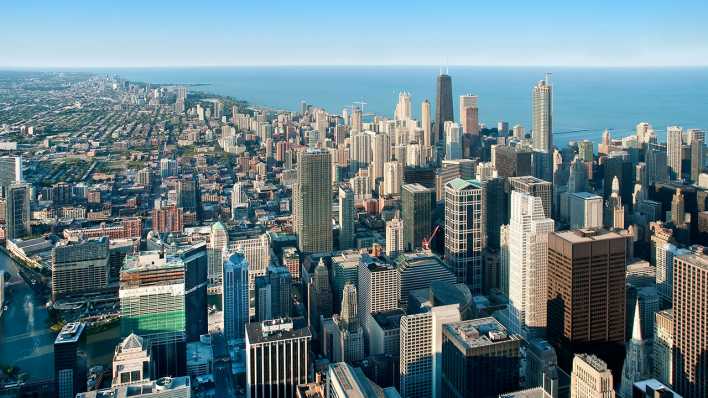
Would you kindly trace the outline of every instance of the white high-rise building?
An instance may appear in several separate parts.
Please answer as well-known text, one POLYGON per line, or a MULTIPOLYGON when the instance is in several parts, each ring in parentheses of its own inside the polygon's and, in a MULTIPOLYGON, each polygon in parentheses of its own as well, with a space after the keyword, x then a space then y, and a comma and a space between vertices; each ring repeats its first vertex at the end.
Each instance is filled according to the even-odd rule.
POLYGON ((239 252, 244 254, 248 267, 248 280, 249 294, 250 316, 255 316, 255 278, 266 274, 268 266, 270 262, 270 243, 267 233, 255 238, 241 239, 229 243, 226 253, 230 253, 239 252))
POLYGON ((402 316, 400 322, 400 390, 402 397, 441 397, 442 353, 442 328, 444 324, 460 321, 459 304, 453 304, 426 308, 421 313, 402 316))
POLYGON ((453 160, 462 158, 462 131, 459 124, 453 122, 445 122, 444 128, 445 138, 445 160, 453 160))
POLYGON ((401 120, 406 121, 412 119, 411 112, 411 97, 410 93, 406 92, 400 92, 398 102, 396 108, 395 120, 401 120))
POLYGON ((605 362, 593 355, 583 354, 578 354, 574 356, 571 377, 571 385, 570 398, 615 398, 615 392, 613 388, 613 377, 605 362))
POLYGON ((667 165, 669 169, 670 179, 674 180, 683 178, 682 169, 682 156, 683 134, 683 128, 676 126, 671 126, 667 128, 667 165))
POLYGON ((231 196, 232 218, 236 220, 237 214, 237 208, 247 207, 248 202, 245 196, 245 192, 243 190, 243 182, 236 182, 233 187, 231 196))
POLYGON ((372 132, 356 132, 352 130, 350 153, 350 165, 352 173, 356 173, 360 169, 367 169, 372 160, 372 138, 375 134, 372 132))
POLYGON ((225 227, 221 222, 217 222, 211 225, 210 241, 207 247, 208 252, 208 278, 210 289, 217 291, 221 289, 221 281, 223 266, 224 251, 227 249, 229 241, 229 237, 225 227))
POLYGON ((423 130, 423 143, 425 147, 432 147, 436 143, 435 139, 435 135, 431 133, 432 126, 431 122, 430 109, 430 103, 427 99, 422 102, 421 109, 421 123, 423 130))
POLYGON ((552 87, 547 77, 545 80, 540 81, 533 87, 532 104, 532 143, 534 149, 545 152, 550 153, 552 146, 552 87))
POLYGON ((512 331, 525 337, 537 336, 544 331, 547 325, 547 314, 546 307, 547 303, 548 245, 548 234, 554 231, 554 220, 545 217, 541 198, 536 197, 516 191, 512 191, 511 198, 511 215, 509 229, 509 316, 512 331))
POLYGON ((664 303, 671 303, 673 290, 672 288, 673 282, 673 263, 675 257, 683 255, 690 254, 690 251, 686 249, 680 248, 671 243, 666 243, 655 246, 656 270, 656 280, 658 295, 664 303))
POLYGON ((357 291, 358 293, 358 313, 362 327, 363 327, 367 336, 369 336, 371 328, 369 323, 374 322, 371 313, 392 310, 398 308, 398 304, 401 286, 400 279, 400 275, 392 264, 382 263, 375 260, 368 256, 363 256, 359 263, 357 291))
POLYGON ((403 228, 403 221, 397 216, 386 223, 386 247, 385 252, 388 257, 395 257, 404 251, 403 228))
POLYGON ((486 244, 485 229, 486 224, 482 185, 477 181, 457 178, 445 184, 445 262, 449 269, 455 274, 458 283, 465 283, 469 285, 474 295, 482 292, 483 285, 482 252, 486 244))
POLYGON ((373 184, 379 179, 384 179, 384 164, 390 160, 390 139, 388 135, 384 133, 378 133, 373 135, 371 142, 372 144, 372 159, 370 167, 370 177, 373 184))
POLYGON ((391 161, 385 162, 384 167, 383 196, 394 195, 400 195, 400 193, 402 182, 403 168, 401 162, 396 160, 397 161, 391 161))
POLYGON ((569 223, 571 229, 589 229, 602 227, 603 223, 603 200, 601 196, 585 192, 576 192, 568 195, 568 203, 569 223))
POLYGON ((468 94, 459 96, 460 116, 460 124, 462 127, 462 133, 478 135, 479 131, 478 97, 475 95, 468 94))

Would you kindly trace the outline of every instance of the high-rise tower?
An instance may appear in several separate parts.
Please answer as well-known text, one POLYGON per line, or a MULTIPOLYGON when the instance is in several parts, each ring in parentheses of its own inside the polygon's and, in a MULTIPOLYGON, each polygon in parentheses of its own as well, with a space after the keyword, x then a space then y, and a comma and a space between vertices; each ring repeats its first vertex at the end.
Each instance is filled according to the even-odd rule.
POLYGON ((332 251, 331 206, 332 189, 331 184, 331 156, 329 152, 315 149, 309 149, 300 153, 298 160, 297 175, 297 181, 293 189, 294 215, 294 227, 298 237, 298 247, 302 253, 327 252, 332 251))
POLYGON ((437 78, 436 106, 435 119, 435 126, 434 133, 436 136, 438 141, 442 139, 444 134, 444 123, 447 121, 454 121, 453 103, 452 96, 452 85, 451 78, 449 75, 441 73, 437 78))
POLYGON ((550 152, 552 148, 552 87, 547 75, 545 80, 540 81, 533 87, 532 104, 532 143, 534 149, 545 152, 550 152))

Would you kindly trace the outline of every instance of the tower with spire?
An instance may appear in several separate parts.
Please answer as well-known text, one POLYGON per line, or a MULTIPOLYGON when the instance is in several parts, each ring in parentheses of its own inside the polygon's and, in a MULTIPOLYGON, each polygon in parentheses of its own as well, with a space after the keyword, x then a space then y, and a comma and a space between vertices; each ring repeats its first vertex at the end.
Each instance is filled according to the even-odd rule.
POLYGON ((649 348, 642 335, 641 326, 639 302, 637 301, 635 305, 634 317, 632 331, 632 337, 627 344, 627 350, 625 360, 623 365, 620 395, 625 398, 632 398, 632 387, 635 382, 651 378, 653 368, 650 363, 649 348))

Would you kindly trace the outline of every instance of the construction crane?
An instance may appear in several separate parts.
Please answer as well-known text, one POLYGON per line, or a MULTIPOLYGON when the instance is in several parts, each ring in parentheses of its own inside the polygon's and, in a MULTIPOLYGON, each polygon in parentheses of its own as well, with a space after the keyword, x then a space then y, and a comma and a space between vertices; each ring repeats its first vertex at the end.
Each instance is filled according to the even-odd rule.
POLYGON ((424 250, 429 251, 430 249, 430 244, 436 235, 440 227, 439 225, 436 225, 430 236, 428 238, 424 238, 422 242, 422 246, 424 250))

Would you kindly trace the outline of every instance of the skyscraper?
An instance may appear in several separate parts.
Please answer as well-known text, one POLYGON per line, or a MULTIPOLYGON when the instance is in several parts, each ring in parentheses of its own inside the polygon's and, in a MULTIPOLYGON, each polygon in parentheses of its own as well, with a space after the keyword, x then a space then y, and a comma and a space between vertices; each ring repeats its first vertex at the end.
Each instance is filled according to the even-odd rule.
POLYGON ((426 98, 421 105, 421 125, 423 129, 423 144, 427 147, 431 147, 436 144, 437 140, 437 130, 434 134, 431 130, 432 129, 431 118, 430 120, 431 114, 430 103, 426 98))
POLYGON ((576 229, 599 228, 603 226, 603 200, 601 196, 585 192, 576 192, 568 195, 568 206, 569 222, 570 228, 576 229))
POLYGON ((251 398, 284 397, 295 397, 297 385, 307 383, 310 366, 310 359, 309 354, 312 336, 309 328, 301 318, 279 318, 279 319, 250 323, 246 327, 246 397, 251 398))
POLYGON ((531 176, 520 176, 518 177, 513 177, 509 178, 509 182, 511 189, 537 197, 541 198, 545 217, 551 217, 553 189, 553 183, 531 176))
POLYGON ((7 193, 7 189, 13 184, 23 182, 22 165, 22 156, 2 156, 0 159, 0 195, 5 197, 7 193))
POLYGON ((593 355, 583 354, 579 354, 574 357, 572 366, 570 398, 615 398, 615 393, 613 386, 613 377, 605 362, 593 355))
POLYGON ((421 247, 424 239, 428 238, 432 232, 432 209, 433 191, 417 183, 403 185, 401 192, 401 205, 404 233, 404 248, 406 251, 421 247))
POLYGON ((683 128, 676 126, 671 126, 667 128, 667 144, 666 148, 667 154, 667 164, 669 168, 669 178, 672 180, 681 179, 683 178, 682 167, 682 146, 683 142, 682 138, 683 134, 683 128))
POLYGON ((64 296, 82 294, 91 292, 96 293, 108 287, 109 269, 109 244, 107 236, 101 238, 78 242, 62 241, 57 244, 52 251, 52 284, 52 296, 54 300, 64 296))
POLYGON ((449 323, 442 326, 442 396, 466 398, 496 397, 503 392, 515 391, 519 385, 520 350, 521 338, 517 335, 509 333, 505 327, 495 319, 491 317, 449 323))
POLYGON ((479 135, 479 112, 477 103, 478 99, 477 95, 467 94, 459 96, 460 118, 460 124, 462 127, 462 133, 468 134, 479 135))
POLYGON ((482 253, 485 246, 486 236, 485 231, 486 225, 482 183, 474 180, 465 180, 458 178, 447 183, 445 187, 445 261, 448 267, 457 276, 457 282, 470 284, 472 292, 476 294, 481 293, 483 284, 482 253))
POLYGON ((627 236, 612 232, 592 230, 576 230, 550 233, 548 241, 548 322, 547 334, 550 342, 556 346, 560 363, 568 365, 572 352, 588 352, 603 357, 618 376, 624 359, 623 350, 625 339, 625 307, 626 303, 625 290, 625 267, 627 259, 627 236))
POLYGON ((547 323, 547 312, 546 303, 547 299, 548 263, 548 236, 554 229, 554 221, 544 215, 541 199, 518 191, 513 191, 511 195, 511 217, 509 228, 509 316, 512 332, 526 337, 537 336, 543 336, 547 323))
POLYGON ((207 248, 208 256, 208 275, 209 287, 212 289, 220 290, 223 268, 224 250, 228 247, 229 237, 225 227, 221 222, 217 222, 213 224, 212 223, 209 243, 207 248))
POLYGON ((702 253, 678 256, 674 258, 673 315, 673 375, 674 379, 673 388, 685 398, 696 398, 708 396, 708 331, 708 276, 708 256, 702 253))
POLYGON ((688 142, 690 146, 690 159, 691 163, 690 168, 691 181, 698 184, 698 177, 703 170, 705 145, 705 131, 698 129, 688 129, 688 142))
POLYGON ((410 398, 442 397, 441 392, 443 324, 460 321, 459 305, 455 304, 439 306, 435 306, 423 308, 420 313, 402 316, 400 320, 400 387, 401 397, 410 398))
POLYGON ((537 150, 549 153, 553 147, 552 140, 552 87, 547 75, 545 80, 540 81, 533 87, 532 104, 532 138, 533 148, 537 150))
POLYGON ((145 382, 150 380, 150 356, 148 352, 148 348, 142 338, 136 335, 131 333, 116 347, 112 363, 113 372, 112 370, 113 379, 111 385, 114 387, 120 385, 145 382))
POLYGON ((224 317, 224 335, 227 340, 236 339, 244 337, 245 327, 249 320, 248 271, 248 263, 243 254, 238 252, 231 255, 223 265, 223 279, 222 306, 224 317))
POLYGON ((655 330, 653 344, 653 360, 654 366, 653 377, 666 385, 672 385, 674 380, 673 375, 673 348, 674 344, 673 331, 673 310, 670 309, 657 312, 656 315, 655 330))
POLYGON ((354 201, 354 193, 348 185, 340 185, 338 193, 339 205, 339 224, 340 228, 339 233, 339 249, 342 250, 354 248, 354 218, 355 214, 354 201))
POLYGON ((444 125, 446 121, 454 121, 453 103, 452 96, 452 85, 451 78, 449 75, 441 73, 437 78, 436 104, 435 121, 435 127, 434 131, 438 141, 442 140, 444 136, 444 125))
POLYGON ((7 188, 6 195, 5 211, 6 233, 6 239, 12 239, 21 238, 31 233, 30 224, 30 188, 29 184, 21 183, 13 183, 7 188))
POLYGON ((370 334, 370 323, 374 322, 371 316, 371 313, 392 310, 398 308, 400 295, 400 275, 393 265, 379 262, 367 256, 363 256, 359 263, 357 288, 358 296, 358 312, 361 324, 363 327, 367 336, 370 334))
POLYGON ((184 265, 184 274, 185 304, 186 342, 198 341, 201 335, 208 333, 207 294, 208 277, 207 279, 208 265, 208 255, 205 241, 190 246, 181 248, 175 254, 184 265))
POLYGON ((404 252, 404 244, 403 233, 404 235, 403 221, 397 216, 386 223, 386 247, 385 251, 387 256, 394 258, 400 253, 404 252))
POLYGON ((86 324, 79 322, 73 322, 65 324, 54 341, 54 378, 56 385, 57 398, 74 398, 77 393, 85 391, 86 387, 86 378, 85 359, 80 358, 78 354, 78 350, 84 337, 83 333, 86 324))
POLYGON ((326 151, 309 149, 299 153, 297 172, 297 181, 293 189, 293 210, 294 228, 298 238, 298 249, 304 253, 327 252, 332 251, 331 205, 332 200, 331 173, 331 154, 326 151))
POLYGON ((256 292, 255 297, 256 319, 258 321, 287 317, 291 316, 291 311, 292 297, 291 292, 292 278, 287 268, 278 266, 270 266, 266 275, 256 277, 256 292))
POLYGON ((412 112, 411 105, 411 97, 410 93, 406 92, 400 92, 399 95, 398 102, 396 107, 395 118, 397 120, 406 121, 411 119, 412 112))
POLYGON ((363 329, 360 324, 359 319, 357 304, 358 297, 357 290, 354 284, 347 282, 344 286, 342 293, 341 311, 339 315, 334 315, 333 320, 335 324, 335 331, 333 353, 334 361, 355 362, 360 361, 364 358, 365 350, 363 329))

